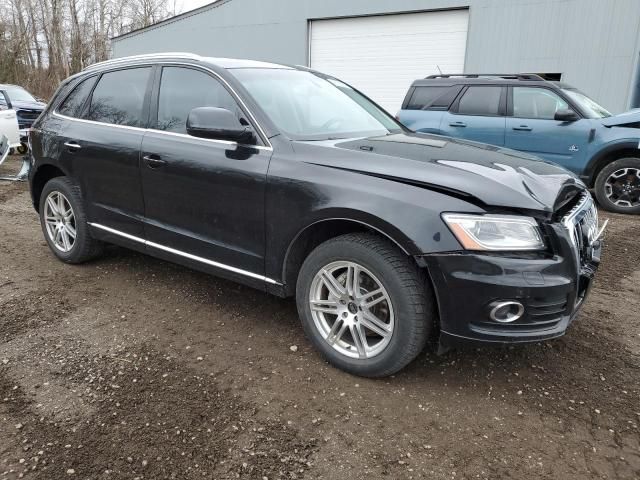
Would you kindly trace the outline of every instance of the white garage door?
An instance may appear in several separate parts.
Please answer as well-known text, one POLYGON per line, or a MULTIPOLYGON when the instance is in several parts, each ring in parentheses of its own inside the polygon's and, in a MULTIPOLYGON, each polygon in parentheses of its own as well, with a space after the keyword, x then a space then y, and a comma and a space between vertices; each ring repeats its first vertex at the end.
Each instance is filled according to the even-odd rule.
POLYGON ((413 13, 312 21, 310 39, 310 67, 342 79, 365 93, 393 114, 397 112, 409 87, 414 80, 439 72, 438 68, 444 73, 463 73, 468 25, 468 10, 444 11, 413 13))

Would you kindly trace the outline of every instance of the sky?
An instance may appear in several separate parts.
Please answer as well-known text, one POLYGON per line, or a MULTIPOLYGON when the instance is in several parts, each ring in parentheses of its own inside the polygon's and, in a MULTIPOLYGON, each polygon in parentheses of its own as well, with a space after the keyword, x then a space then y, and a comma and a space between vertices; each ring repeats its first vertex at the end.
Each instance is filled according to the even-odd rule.
MULTIPOLYGON (((183 13, 200 7, 213 2, 213 0, 175 0, 176 12, 183 13)), ((173 2, 170 2, 171 5, 173 2)))

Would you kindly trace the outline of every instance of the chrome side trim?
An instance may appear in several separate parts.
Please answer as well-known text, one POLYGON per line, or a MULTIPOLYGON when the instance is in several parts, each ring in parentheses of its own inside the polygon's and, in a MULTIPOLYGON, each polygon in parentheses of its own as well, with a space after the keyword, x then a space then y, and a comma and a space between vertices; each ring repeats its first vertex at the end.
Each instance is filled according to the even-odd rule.
POLYGON ((239 144, 236 142, 221 140, 210 139, 195 137, 185 134, 174 132, 170 132, 159 130, 142 128, 123 125, 111 124, 90 120, 76 118, 67 116, 54 111, 52 115, 66 120, 109 127, 125 129, 136 131, 143 133, 155 133, 165 135, 177 136, 194 140, 212 143, 223 146, 232 147, 236 147, 240 146, 265 151, 273 151, 272 147, 267 147, 255 145, 251 145, 239 144))
POLYGON ((140 132, 144 133, 149 129, 124 125, 112 124, 90 120, 71 117, 61 114, 57 111, 53 111, 51 116, 53 116, 67 120, 81 123, 97 125, 110 127, 115 128, 131 130, 140 132))
POLYGON ((151 129, 147 129, 147 132, 180 137, 200 141, 214 143, 227 146, 234 147, 242 147, 260 150, 265 151, 273 151, 272 147, 258 146, 260 145, 238 144, 237 142, 221 140, 209 139, 197 137, 192 136, 188 134, 151 129))
POLYGON ((264 276, 217 262, 169 247, 146 240, 117 230, 100 224, 89 222, 88 224, 93 227, 122 237, 141 244, 167 252, 221 269, 266 282, 267 283, 279 285, 279 282, 264 276))

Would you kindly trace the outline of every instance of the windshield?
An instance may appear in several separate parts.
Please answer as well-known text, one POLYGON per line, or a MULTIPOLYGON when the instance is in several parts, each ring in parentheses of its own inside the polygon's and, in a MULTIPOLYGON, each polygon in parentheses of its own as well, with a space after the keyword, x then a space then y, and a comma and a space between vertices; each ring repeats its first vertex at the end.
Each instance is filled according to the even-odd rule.
POLYGON ((347 85, 334 79, 325 79, 306 71, 286 69, 255 69, 236 69, 231 72, 243 85, 276 126, 289 137, 296 140, 323 140, 364 136, 383 135, 402 131, 397 123, 383 111, 347 85))
POLYGON ((586 113, 588 118, 603 118, 612 116, 612 114, 593 100, 581 92, 575 89, 570 89, 564 88, 563 91, 576 103, 580 106, 582 110, 586 113))
POLYGON ((34 97, 28 92, 22 88, 18 87, 8 87, 5 89, 11 101, 25 101, 32 102, 36 101, 34 97))

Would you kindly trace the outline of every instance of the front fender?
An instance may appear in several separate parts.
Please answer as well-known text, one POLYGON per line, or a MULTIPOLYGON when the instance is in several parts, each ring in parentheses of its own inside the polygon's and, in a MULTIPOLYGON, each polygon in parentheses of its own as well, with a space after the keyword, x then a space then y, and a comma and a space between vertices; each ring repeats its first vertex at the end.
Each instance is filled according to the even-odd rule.
MULTIPOLYGON (((616 156, 617 152, 637 152, 635 156, 640 156, 640 130, 633 130, 637 134, 637 138, 627 134, 623 138, 610 139, 606 142, 607 138, 619 133, 615 130, 620 130, 620 127, 605 128, 606 131, 602 133, 603 139, 605 143, 600 144, 588 162, 581 177, 589 187, 593 186, 597 173, 609 162, 611 158, 616 156)), ((627 131, 632 129, 623 129, 627 131)))
POLYGON ((273 156, 270 166, 267 190, 266 213, 266 276, 280 280, 288 250, 298 236, 308 228, 319 222, 339 219, 357 222, 379 232, 394 241, 402 250, 411 255, 459 250, 460 245, 441 219, 441 213, 446 211, 465 212, 483 212, 481 208, 458 198, 422 187, 396 181, 304 162, 298 160, 273 156))

